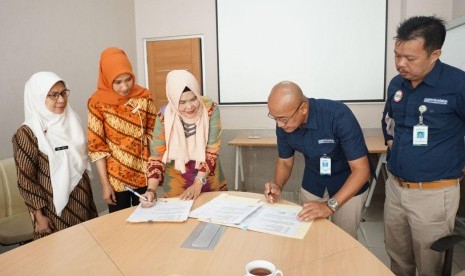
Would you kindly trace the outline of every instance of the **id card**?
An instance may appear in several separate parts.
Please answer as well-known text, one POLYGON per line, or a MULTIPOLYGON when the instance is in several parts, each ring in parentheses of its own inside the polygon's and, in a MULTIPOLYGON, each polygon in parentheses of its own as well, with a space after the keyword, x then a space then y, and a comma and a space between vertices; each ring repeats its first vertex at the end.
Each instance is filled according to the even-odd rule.
POLYGON ((325 156, 321 157, 320 158, 320 175, 331 175, 331 160, 329 157, 325 156))
POLYGON ((428 126, 426 125, 415 125, 413 129, 413 146, 427 146, 428 142, 428 126))

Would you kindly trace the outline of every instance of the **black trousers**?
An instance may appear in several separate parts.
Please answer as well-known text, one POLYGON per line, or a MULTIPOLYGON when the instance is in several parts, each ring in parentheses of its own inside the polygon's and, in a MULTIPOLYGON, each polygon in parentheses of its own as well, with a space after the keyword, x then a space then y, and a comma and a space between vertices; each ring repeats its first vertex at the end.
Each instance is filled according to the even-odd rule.
MULTIPOLYGON (((125 191, 121 192, 115 192, 116 200, 116 205, 108 205, 109 209, 109 213, 115 212, 123 209, 138 205, 140 201, 138 197, 134 194, 128 191, 125 191)), ((136 191, 140 194, 144 194, 146 191, 147 187, 142 187, 144 188, 133 189, 136 191)))

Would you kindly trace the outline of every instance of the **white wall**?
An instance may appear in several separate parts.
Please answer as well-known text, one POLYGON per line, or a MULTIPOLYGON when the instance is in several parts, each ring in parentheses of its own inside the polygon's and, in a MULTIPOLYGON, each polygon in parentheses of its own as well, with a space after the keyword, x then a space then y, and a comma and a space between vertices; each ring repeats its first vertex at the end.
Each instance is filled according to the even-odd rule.
POLYGON ((79 115, 83 121, 83 125, 87 126, 87 99, 96 88, 99 57, 102 50, 110 46, 116 46, 125 49, 130 58, 135 61, 136 54, 135 43, 135 29, 134 6, 133 1, 123 0, 42 0, 38 1, 24 0, 0 0, 0 91, 1 95, 0 106, 1 115, 0 120, 1 129, 0 134, 0 158, 12 156, 12 150, 11 137, 24 120, 23 103, 24 84, 33 73, 47 70, 55 72, 65 80, 71 92, 70 103, 79 115))
MULTIPOLYGON (((169 1, 159 0, 135 0, 137 59, 140 79, 144 79, 144 47, 143 38, 152 38, 200 34, 204 36, 205 65, 204 63, 206 95, 217 101, 218 82, 217 75, 217 58, 215 0, 199 0, 195 1, 185 0, 173 0, 169 1)), ((436 14, 447 20, 452 19, 452 6, 453 0, 398 0, 389 2, 388 7, 387 61, 386 78, 387 82, 396 75, 393 52, 393 38, 395 34, 395 30, 400 21, 412 15, 429 15, 436 14)), ((267 107, 263 106, 221 106, 223 129, 274 129, 274 122, 266 117, 267 107)), ((370 104, 349 104, 363 128, 379 128, 381 115, 384 103, 374 103, 370 104)), ((312 93, 306 93, 309 97, 312 93)))
MULTIPOLYGON (((21 0, 0 0, 0 93, 1 97, 0 106, 1 113, 0 120, 0 158, 12 156, 11 137, 24 119, 23 110, 23 91, 26 80, 35 72, 43 70, 53 70, 65 79, 72 92, 70 103, 86 123, 86 101, 96 86, 99 55, 102 50, 109 46, 117 46, 125 49, 132 61, 140 84, 145 83, 144 73, 143 38, 147 38, 199 34, 204 36, 204 65, 206 94, 217 101, 217 76, 215 0, 133 0, 43 0, 39 1, 21 0)), ((395 35, 395 28, 401 20, 409 16, 420 14, 430 15, 436 14, 448 20, 465 14, 464 0, 389 0, 387 66, 386 78, 388 82, 396 73, 393 62, 393 42, 391 38, 395 35)), ((221 108, 224 129, 274 129, 274 123, 266 117, 267 111, 266 106, 227 106, 221 108)), ((351 108, 364 128, 379 128, 379 119, 384 104, 350 104, 351 108)))

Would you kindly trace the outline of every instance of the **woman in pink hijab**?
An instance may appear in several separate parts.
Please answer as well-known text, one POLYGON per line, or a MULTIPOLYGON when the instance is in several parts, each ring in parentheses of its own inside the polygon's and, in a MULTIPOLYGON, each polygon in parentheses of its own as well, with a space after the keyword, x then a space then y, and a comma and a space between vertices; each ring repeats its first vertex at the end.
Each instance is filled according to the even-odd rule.
POLYGON ((182 199, 196 199, 201 192, 227 190, 226 183, 218 158, 220 148, 222 131, 218 105, 206 97, 202 96, 198 82, 192 74, 184 70, 175 70, 168 73, 166 81, 166 91, 169 104, 161 108, 157 115, 151 148, 151 155, 149 159, 147 172, 148 180, 148 189, 144 195, 149 201, 141 201, 143 206, 152 206, 156 198, 156 190, 159 185, 163 185, 165 198, 178 196, 182 199))

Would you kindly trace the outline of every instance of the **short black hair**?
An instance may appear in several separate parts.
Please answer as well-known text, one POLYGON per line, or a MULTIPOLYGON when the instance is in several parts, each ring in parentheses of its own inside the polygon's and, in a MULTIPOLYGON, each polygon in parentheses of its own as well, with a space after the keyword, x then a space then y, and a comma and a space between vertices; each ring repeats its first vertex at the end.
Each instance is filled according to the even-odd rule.
POLYGON ((403 42, 418 38, 424 38, 424 48, 428 54, 431 54, 432 52, 441 48, 445 40, 446 34, 446 30, 444 20, 436 16, 415 16, 405 20, 399 25, 397 29, 396 42, 403 42))

